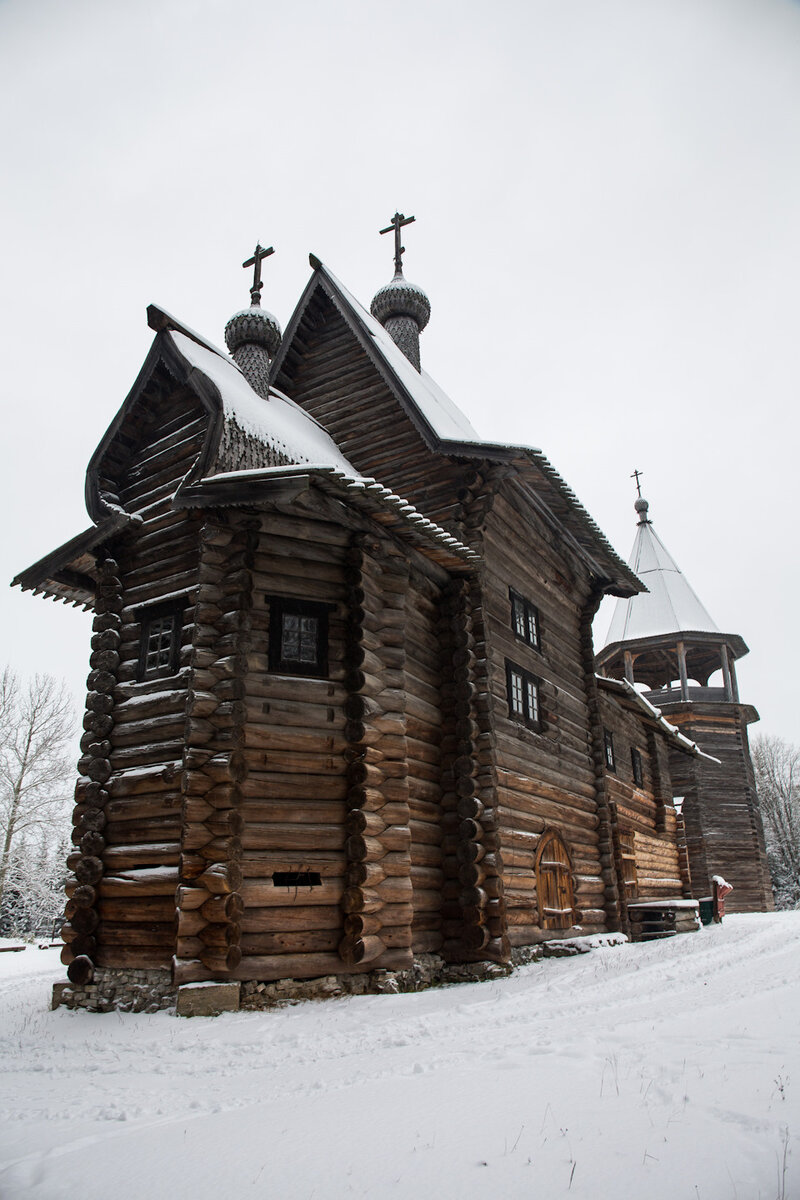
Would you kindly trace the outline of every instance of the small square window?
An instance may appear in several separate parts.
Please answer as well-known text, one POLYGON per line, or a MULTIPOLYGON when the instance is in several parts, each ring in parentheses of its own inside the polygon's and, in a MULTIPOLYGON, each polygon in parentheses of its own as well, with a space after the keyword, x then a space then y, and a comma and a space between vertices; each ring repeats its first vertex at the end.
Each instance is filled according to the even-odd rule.
POLYGON ((612 772, 616 772, 613 738, 613 734, 605 728, 604 733, 604 755, 606 768, 612 772))
POLYGON ((333 605, 276 597, 267 597, 270 607, 269 670, 286 674, 328 677, 328 614, 333 605))
POLYGON ((540 681, 529 672, 507 661, 506 665, 507 695, 510 717, 538 730, 541 726, 540 699, 540 681))
POLYGON ((540 649, 540 626, 538 609, 530 602, 515 592, 510 590, 512 621, 512 628, 516 636, 535 649, 540 649))
POLYGON ((141 610, 138 615, 141 629, 138 676, 140 680, 165 677, 176 674, 178 670, 184 600, 166 605, 157 605, 141 610))
POLYGON ((640 751, 632 747, 631 752, 632 771, 635 786, 639 787, 643 787, 643 774, 642 757, 640 751))

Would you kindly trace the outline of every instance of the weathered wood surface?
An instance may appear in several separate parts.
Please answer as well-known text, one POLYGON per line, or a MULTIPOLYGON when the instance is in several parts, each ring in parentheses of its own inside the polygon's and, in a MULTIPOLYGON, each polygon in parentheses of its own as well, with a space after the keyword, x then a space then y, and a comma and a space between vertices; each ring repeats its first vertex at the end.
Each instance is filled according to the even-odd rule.
POLYGON ((735 889, 726 899, 726 912, 771 911, 773 901, 752 772, 743 708, 739 705, 693 705, 689 710, 666 710, 664 715, 688 737, 721 761, 719 765, 670 752, 670 768, 676 793, 686 796, 683 808, 694 897, 711 895, 711 875, 721 874, 735 889))

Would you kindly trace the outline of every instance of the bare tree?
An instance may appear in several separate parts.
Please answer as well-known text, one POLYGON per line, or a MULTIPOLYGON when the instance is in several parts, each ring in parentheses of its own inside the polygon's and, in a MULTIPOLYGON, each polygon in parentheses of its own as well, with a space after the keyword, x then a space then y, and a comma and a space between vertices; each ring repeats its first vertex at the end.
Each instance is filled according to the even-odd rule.
POLYGON ((37 676, 26 685, 21 685, 15 674, 7 668, 0 679, 0 904, 7 881, 15 839, 26 837, 40 843, 44 833, 58 837, 60 821, 67 807, 69 779, 75 769, 67 750, 76 726, 72 700, 64 685, 48 675, 37 676))
POLYGON ((764 828, 769 863, 776 894, 776 905, 780 908, 800 908, 800 748, 777 737, 764 735, 755 739, 752 746, 752 756, 759 802, 764 828))

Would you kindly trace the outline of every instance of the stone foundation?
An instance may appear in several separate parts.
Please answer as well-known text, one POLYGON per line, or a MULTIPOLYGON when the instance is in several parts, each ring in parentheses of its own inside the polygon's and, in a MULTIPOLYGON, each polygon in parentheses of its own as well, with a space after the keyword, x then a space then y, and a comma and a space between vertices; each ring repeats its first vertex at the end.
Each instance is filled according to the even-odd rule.
POLYGON ((416 957, 411 968, 404 971, 377 970, 361 974, 332 975, 309 980, 284 979, 267 983, 247 982, 242 985, 240 1007, 244 1010, 262 1010, 306 1000, 317 1000, 354 995, 375 994, 396 994, 422 991, 432 987, 469 982, 481 982, 511 975, 513 968, 490 962, 481 962, 465 964, 449 964, 435 954, 423 954, 416 957))
POLYGON ((153 1012, 174 1007, 176 1000, 176 989, 173 984, 170 971, 165 969, 129 969, 96 967, 92 982, 79 986, 68 983, 54 984, 52 1008, 62 1005, 72 1009, 83 1009, 93 1012, 127 1011, 134 1012, 153 1012))
MULTIPOLYGON (((264 1010, 308 1000, 320 1000, 354 995, 412 993, 440 986, 488 981, 509 976, 516 968, 551 956, 584 953, 597 946, 620 944, 626 940, 623 935, 603 935, 592 938, 561 940, 514 948, 510 965, 487 962, 449 964, 436 954, 423 954, 416 957, 412 966, 404 971, 376 970, 359 974, 332 975, 306 980, 285 979, 269 982, 249 982, 223 985, 239 989, 238 1006, 241 1010, 264 1010)), ((149 1012, 175 1008, 178 992, 167 970, 96 968, 93 981, 80 987, 67 983, 55 984, 53 990, 53 1008, 63 1005, 71 1009, 84 1009, 94 1012, 122 1011, 149 1012)), ((178 1015, 202 1015, 200 1009, 190 1013, 191 987, 197 990, 198 1004, 202 988, 191 984, 186 990, 186 1004, 178 1006, 178 1015)), ((212 1001, 212 991, 222 985, 208 985, 212 1001)), ((236 1006, 225 1004, 232 1012, 236 1006)))

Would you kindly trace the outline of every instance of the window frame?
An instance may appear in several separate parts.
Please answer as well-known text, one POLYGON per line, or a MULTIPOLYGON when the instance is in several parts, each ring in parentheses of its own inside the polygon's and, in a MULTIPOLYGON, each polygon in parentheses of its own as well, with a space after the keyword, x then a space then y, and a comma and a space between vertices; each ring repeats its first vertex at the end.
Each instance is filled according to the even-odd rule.
POLYGON ((270 672, 283 675, 322 678, 329 678, 329 612, 337 606, 331 603, 306 600, 302 598, 270 595, 265 597, 269 610, 268 660, 270 672), (318 621, 314 662, 282 658, 283 640, 283 617, 287 615, 311 617, 318 621))
MULTIPOLYGON (((140 627, 137 681, 141 682, 152 679, 168 678, 177 674, 180 669, 180 653, 183 624, 183 614, 188 602, 187 595, 167 601, 158 602, 138 608, 136 615, 140 627), (155 651, 149 649, 153 624, 170 619, 171 626, 168 650, 169 659, 166 664, 150 668, 147 664, 148 657, 155 651)), ((161 653, 161 647, 155 653, 161 653)))
POLYGON ((640 750, 636 747, 631 747, 631 763, 634 786, 640 788, 644 788, 644 782, 643 759, 640 750))
POLYGON ((604 765, 606 769, 616 774, 617 773, 616 758, 614 747, 614 739, 612 731, 604 727, 603 732, 604 765))
POLYGON ((521 724, 532 730, 539 732, 543 729, 542 708, 542 695, 541 678, 510 660, 506 659, 506 693, 509 715, 509 719, 521 724), (516 674, 520 677, 521 695, 521 710, 516 709, 514 705, 514 689, 511 677, 516 674), (535 700, 535 715, 531 715, 530 688, 534 688, 535 700))
POLYGON ((512 588, 508 588, 511 608, 511 628, 515 638, 535 650, 541 653, 541 626, 540 613, 538 607, 512 588), (525 629, 520 633, 517 619, 519 605, 522 610, 522 623, 525 629), (533 626, 534 634, 530 634, 533 626))

